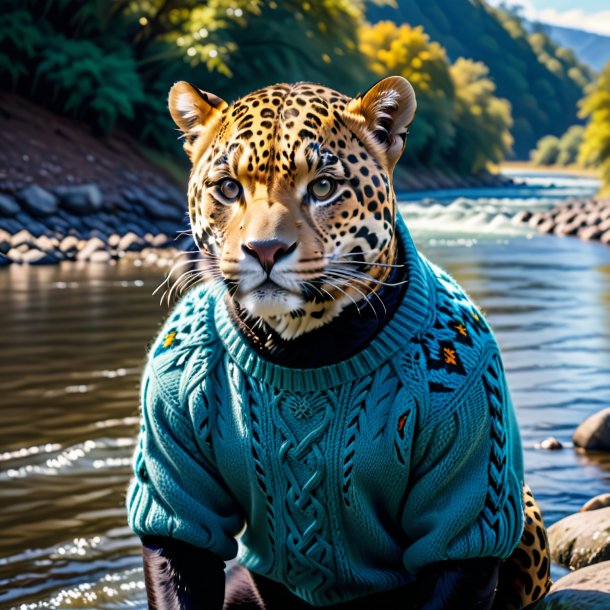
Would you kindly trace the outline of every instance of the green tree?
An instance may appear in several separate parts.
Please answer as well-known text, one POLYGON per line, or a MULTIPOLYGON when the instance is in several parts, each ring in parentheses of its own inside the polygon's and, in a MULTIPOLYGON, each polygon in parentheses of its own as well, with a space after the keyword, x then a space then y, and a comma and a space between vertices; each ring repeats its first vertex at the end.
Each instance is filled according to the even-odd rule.
POLYGON ((455 134, 454 119, 455 92, 445 51, 438 43, 430 42, 428 35, 419 27, 413 28, 406 24, 399 26, 388 20, 376 24, 363 26, 359 33, 359 44, 361 52, 368 60, 370 68, 380 77, 392 74, 402 75, 411 82, 416 92, 418 108, 416 120, 410 130, 409 140, 410 160, 415 159, 425 165, 436 165, 443 159, 443 155, 451 148, 455 134))
POLYGON ((610 62, 608 62, 600 74, 598 80, 589 87, 586 96, 581 103, 580 112, 581 117, 588 119, 584 134, 583 143, 580 150, 579 161, 585 165, 599 168, 606 189, 610 189, 610 62))
POLYGON ((539 140, 536 147, 531 156, 532 162, 537 165, 552 165, 556 163, 560 152, 559 143, 560 141, 558 137, 553 135, 546 135, 539 140))
POLYGON ((577 162, 580 149, 584 139, 584 134, 585 128, 581 125, 574 125, 569 128, 559 141, 559 152, 556 163, 559 165, 564 166, 573 164, 577 162))
POLYGON ((449 68, 456 94, 455 105, 455 117, 456 135, 450 155, 459 169, 476 173, 485 169, 490 162, 499 163, 511 152, 512 138, 510 131, 512 124, 510 103, 494 96, 495 85, 489 78, 489 69, 482 63, 460 58, 449 68))

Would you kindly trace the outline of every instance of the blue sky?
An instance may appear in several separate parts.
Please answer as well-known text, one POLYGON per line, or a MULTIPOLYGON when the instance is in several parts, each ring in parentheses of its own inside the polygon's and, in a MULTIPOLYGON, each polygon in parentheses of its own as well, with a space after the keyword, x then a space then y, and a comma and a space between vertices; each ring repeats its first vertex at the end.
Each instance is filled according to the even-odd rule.
POLYGON ((502 3, 522 6, 526 17, 543 22, 590 31, 610 36, 610 0, 489 0, 490 4, 497 5, 502 3))

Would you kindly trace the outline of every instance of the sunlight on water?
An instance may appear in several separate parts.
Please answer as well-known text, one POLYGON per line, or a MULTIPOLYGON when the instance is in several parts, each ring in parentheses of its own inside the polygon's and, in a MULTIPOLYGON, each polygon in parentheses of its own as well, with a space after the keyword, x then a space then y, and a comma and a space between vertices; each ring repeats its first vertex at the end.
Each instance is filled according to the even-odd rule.
MULTIPOLYGON (((166 271, 122 263, 115 267, 76 265, 56 267, 15 267, 0 270, 0 307, 5 348, 0 353, 0 393, 2 397, 0 459, 2 549, 0 553, 0 608, 89 608, 98 610, 145 607, 139 544, 127 527, 123 505, 130 474, 130 462, 138 429, 138 385, 146 347, 155 335, 165 311, 152 294, 166 271)), ((530 189, 544 189, 544 198, 521 191, 522 198, 509 197, 516 187, 492 195, 462 191, 435 201, 402 197, 401 209, 420 249, 432 260, 445 267, 485 311, 503 350, 505 365, 522 432, 528 480, 550 523, 578 509, 590 496, 607 491, 610 457, 580 455, 569 446, 573 430, 586 416, 610 404, 610 248, 574 239, 535 235, 526 225, 517 225, 512 218, 521 209, 544 209, 571 192, 587 193, 593 186, 587 181, 549 179, 553 189, 534 176, 530 189), (567 446, 563 451, 546 452, 537 448, 542 440, 552 434, 567 446)))

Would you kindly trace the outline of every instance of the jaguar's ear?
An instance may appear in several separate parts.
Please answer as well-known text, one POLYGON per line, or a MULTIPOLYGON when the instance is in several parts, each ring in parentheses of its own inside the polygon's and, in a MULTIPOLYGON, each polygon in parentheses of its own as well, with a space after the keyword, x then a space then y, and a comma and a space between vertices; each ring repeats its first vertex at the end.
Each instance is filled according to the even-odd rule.
POLYGON ((210 93, 205 92, 185 81, 181 81, 174 84, 169 93, 168 105, 170 113, 174 121, 183 132, 185 137, 184 148, 189 157, 193 160, 193 153, 198 142, 202 140, 202 136, 209 135, 214 132, 214 128, 222 114, 223 110, 228 106, 224 100, 210 93))
POLYGON ((405 146, 407 134, 407 129, 413 120, 416 112, 416 97, 412 86, 405 78, 398 76, 392 76, 380 81, 368 90, 364 95, 360 95, 351 100, 348 104, 345 112, 347 120, 358 133, 365 143, 385 165, 392 169, 398 160, 405 146))

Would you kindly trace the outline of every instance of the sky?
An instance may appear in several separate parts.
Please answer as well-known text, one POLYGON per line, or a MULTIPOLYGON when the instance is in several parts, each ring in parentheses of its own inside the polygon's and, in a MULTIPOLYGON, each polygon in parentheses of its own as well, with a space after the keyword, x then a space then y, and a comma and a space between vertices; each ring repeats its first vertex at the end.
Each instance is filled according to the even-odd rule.
POLYGON ((610 36, 610 0, 488 0, 490 4, 495 5, 502 4, 523 6, 523 15, 531 20, 567 27, 584 30, 610 36))

